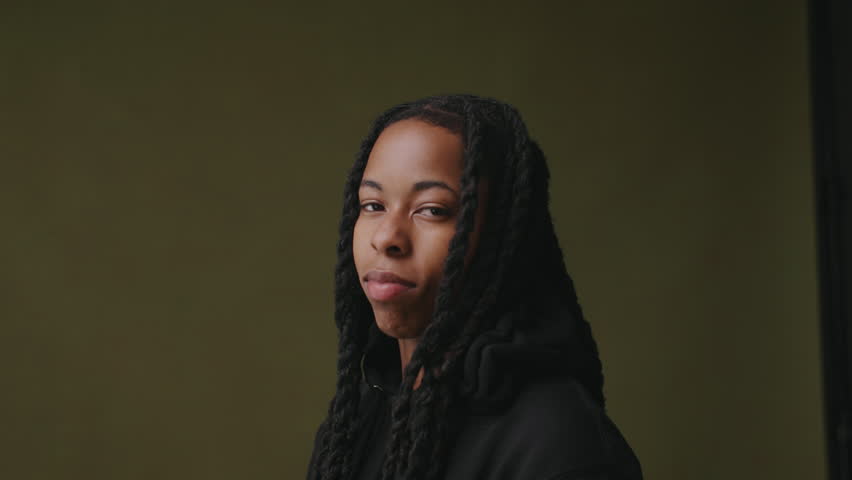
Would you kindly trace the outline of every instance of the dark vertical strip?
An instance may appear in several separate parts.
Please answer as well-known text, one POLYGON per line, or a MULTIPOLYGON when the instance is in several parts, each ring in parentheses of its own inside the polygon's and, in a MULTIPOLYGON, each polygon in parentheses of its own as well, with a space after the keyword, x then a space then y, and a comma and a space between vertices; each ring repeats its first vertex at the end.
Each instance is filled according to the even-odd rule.
POLYGON ((852 370, 850 366, 852 338, 852 229, 852 175, 849 168, 852 160, 852 43, 852 3, 847 0, 809 0, 809 17, 812 117, 815 161, 814 168, 817 206, 818 254, 825 407, 829 476, 830 480, 850 480, 850 445, 852 441, 852 397, 852 370))

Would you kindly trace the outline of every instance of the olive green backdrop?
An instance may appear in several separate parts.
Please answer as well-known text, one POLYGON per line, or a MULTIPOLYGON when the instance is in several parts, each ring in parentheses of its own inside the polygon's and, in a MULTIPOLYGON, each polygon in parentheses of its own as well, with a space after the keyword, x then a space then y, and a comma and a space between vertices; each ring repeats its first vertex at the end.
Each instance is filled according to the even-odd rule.
POLYGON ((0 17, 0 477, 11 479, 300 479, 334 384, 336 339, 332 316, 331 287, 340 193, 347 168, 373 116, 396 102, 440 92, 472 92, 499 97, 517 105, 551 160, 553 211, 566 256, 603 354, 610 413, 640 456, 648 479, 824 479, 804 1, 620 1, 534 3, 291 2, 2 2, 0 17))

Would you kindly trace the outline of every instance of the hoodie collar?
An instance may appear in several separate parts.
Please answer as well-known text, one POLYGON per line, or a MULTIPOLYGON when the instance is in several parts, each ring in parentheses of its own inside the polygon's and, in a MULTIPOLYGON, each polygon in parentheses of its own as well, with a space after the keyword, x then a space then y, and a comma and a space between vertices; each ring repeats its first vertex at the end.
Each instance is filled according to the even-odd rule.
MULTIPOLYGON (((557 300, 534 306, 519 306, 501 315, 494 328, 479 334, 464 354, 459 393, 472 410, 485 412, 499 410, 507 406, 527 381, 536 378, 570 375, 582 359, 583 349, 579 348, 575 332, 576 318, 568 307, 557 300)), ((373 388, 392 395, 397 393, 401 380, 401 369, 397 340, 385 335, 372 324, 365 355, 362 359, 362 377, 365 383, 373 388)))

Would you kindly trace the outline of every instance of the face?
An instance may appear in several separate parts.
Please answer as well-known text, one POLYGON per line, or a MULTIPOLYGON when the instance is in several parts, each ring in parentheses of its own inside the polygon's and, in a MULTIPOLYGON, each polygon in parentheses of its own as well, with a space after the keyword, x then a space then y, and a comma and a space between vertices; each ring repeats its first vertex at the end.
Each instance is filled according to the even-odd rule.
MULTIPOLYGON (((417 339, 429 324, 450 241, 454 235, 460 207, 460 182, 463 165, 463 144, 461 138, 448 130, 414 119, 408 119, 391 124, 379 136, 370 154, 359 191, 360 211, 353 233, 353 254, 361 285, 372 306, 377 325, 385 334, 398 339, 417 339)), ((481 227, 483 204, 480 200, 476 226, 472 235, 468 258, 475 248, 481 227)))

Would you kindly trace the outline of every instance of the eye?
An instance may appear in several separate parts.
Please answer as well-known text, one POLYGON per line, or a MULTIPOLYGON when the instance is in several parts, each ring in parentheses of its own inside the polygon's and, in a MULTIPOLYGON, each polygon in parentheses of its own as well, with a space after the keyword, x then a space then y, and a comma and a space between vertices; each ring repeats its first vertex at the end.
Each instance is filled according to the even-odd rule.
POLYGON ((381 211, 385 208, 382 205, 376 202, 368 202, 361 205, 361 210, 367 212, 374 212, 381 211))
POLYGON ((450 210, 446 208, 441 207, 427 206, 429 207, 424 207, 418 210, 418 214, 419 213, 423 214, 428 217, 442 218, 450 216, 450 210))

